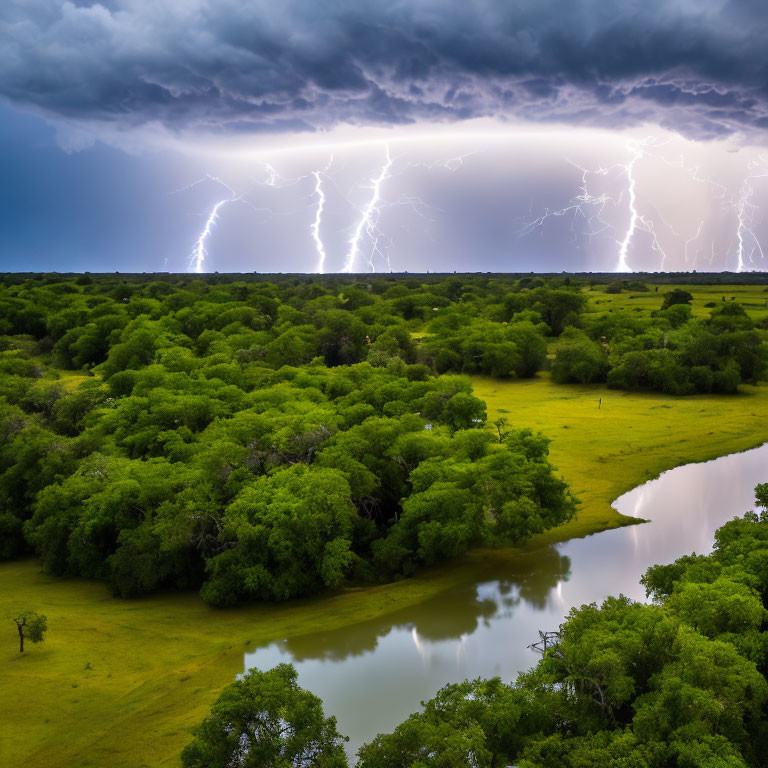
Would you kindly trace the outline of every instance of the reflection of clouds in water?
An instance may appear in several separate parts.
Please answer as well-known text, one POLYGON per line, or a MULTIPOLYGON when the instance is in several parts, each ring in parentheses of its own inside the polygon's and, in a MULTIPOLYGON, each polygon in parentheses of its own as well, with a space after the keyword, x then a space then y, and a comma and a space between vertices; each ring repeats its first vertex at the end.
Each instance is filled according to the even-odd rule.
POLYGON ((632 512, 632 516, 645 519, 648 513, 645 510, 647 502, 647 490, 645 486, 641 486, 638 490, 637 500, 636 501, 632 512))
POLYGON ((462 662, 463 657, 467 642, 467 635, 462 635, 459 640, 456 652, 456 660, 457 668, 459 668, 462 662))
POLYGON ((375 652, 380 640, 393 631, 403 629, 419 638, 422 649, 430 644, 472 636, 481 625, 488 628, 498 619, 511 617, 522 603, 537 611, 549 611, 553 604, 553 591, 559 583, 569 580, 571 563, 569 557, 561 554, 552 546, 534 553, 509 560, 502 579, 460 585, 421 604, 359 624, 330 631, 288 638, 282 648, 297 662, 313 659, 335 662, 375 652))
POLYGON ((556 593, 558 601, 561 605, 565 605, 565 601, 563 596, 562 589, 563 582, 559 581, 556 588, 556 593))
POLYGON ((645 526, 632 528, 633 540, 644 561, 643 570, 650 564, 667 562, 681 555, 692 552, 705 553, 711 550, 714 530, 725 521, 752 508, 754 500, 753 490, 755 485, 768 477, 768 446, 727 456, 710 462, 686 465, 664 473, 656 480, 634 489, 616 500, 613 506, 622 513, 652 520, 653 531, 647 531, 645 526))
MULTIPOLYGON (((446 641, 440 641, 436 644, 428 641, 424 642, 415 627, 411 629, 411 636, 415 647, 424 667, 428 667, 432 660, 433 652, 437 646, 444 645, 446 641)), ((467 645, 467 635, 461 634, 455 644, 455 658, 456 670, 461 669, 464 659, 465 652, 467 645)))

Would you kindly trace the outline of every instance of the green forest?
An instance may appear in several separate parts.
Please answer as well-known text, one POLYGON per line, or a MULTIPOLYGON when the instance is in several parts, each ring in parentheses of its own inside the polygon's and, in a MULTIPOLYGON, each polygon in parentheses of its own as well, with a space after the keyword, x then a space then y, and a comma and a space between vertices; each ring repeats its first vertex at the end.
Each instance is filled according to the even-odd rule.
POLYGON ((683 395, 697 392, 733 394, 742 382, 758 382, 766 374, 765 319, 751 318, 741 303, 724 296, 695 317, 689 292, 681 288, 654 290, 640 281, 610 284, 605 293, 649 296, 658 307, 648 313, 630 307, 587 312, 591 284, 586 280, 461 276, 423 282, 414 278, 237 280, 233 278, 82 277, 6 278, 0 286, 0 557, 8 559, 34 552, 47 573, 104 580, 117 596, 130 597, 162 588, 197 589, 210 605, 225 606, 251 600, 284 600, 353 584, 371 584, 413 573, 416 568, 454 557, 477 545, 518 544, 573 517, 577 502, 548 459, 548 439, 505 417, 487 425, 486 404, 473 394, 470 374, 523 379, 548 368, 555 382, 607 382, 609 387, 683 395))

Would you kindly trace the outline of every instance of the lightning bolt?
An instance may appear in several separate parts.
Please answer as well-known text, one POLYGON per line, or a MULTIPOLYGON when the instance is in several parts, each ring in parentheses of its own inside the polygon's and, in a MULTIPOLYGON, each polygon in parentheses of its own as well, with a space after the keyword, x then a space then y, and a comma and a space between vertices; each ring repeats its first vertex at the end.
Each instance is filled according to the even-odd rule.
POLYGON ((213 176, 207 175, 206 177, 180 190, 189 189, 206 180, 210 180, 215 182, 226 188, 230 192, 230 197, 222 199, 215 204, 209 213, 205 223, 204 227, 196 241, 189 259, 190 267, 197 273, 203 273, 203 265, 207 254, 206 243, 212 232, 214 225, 217 220, 220 209, 225 205, 239 199, 234 190, 218 178, 213 176))
POLYGON ((618 261, 615 270, 617 272, 631 272, 627 259, 628 250, 636 230, 639 218, 636 205, 636 184, 634 174, 635 163, 644 155, 638 144, 630 141, 627 146, 633 155, 628 163, 623 166, 625 171, 628 183, 627 189, 629 201, 630 221, 624 237, 619 243, 618 261))
MULTIPOLYGON (((395 200, 386 201, 382 200, 382 186, 385 181, 393 177, 392 169, 396 158, 391 155, 389 144, 385 144, 385 158, 378 173, 363 187, 371 190, 369 201, 362 207, 341 191, 334 177, 329 171, 334 161, 333 155, 325 166, 295 178, 285 178, 267 161, 259 161, 264 175, 258 178, 250 177, 251 187, 240 195, 233 188, 216 176, 208 175, 176 191, 178 193, 191 189, 206 181, 212 181, 224 188, 228 194, 214 204, 208 213, 204 225, 195 242, 189 257, 190 270, 202 274, 208 253, 207 248, 223 208, 230 203, 244 203, 257 212, 265 212, 270 217, 295 214, 296 211, 276 212, 270 208, 256 208, 247 197, 255 188, 268 188, 278 190, 293 186, 310 177, 313 181, 311 192, 304 198, 306 206, 312 205, 315 211, 309 230, 317 253, 316 272, 324 273, 328 256, 321 233, 326 205, 327 182, 331 184, 357 215, 356 223, 347 241, 347 251, 342 272, 350 273, 357 267, 361 259, 365 241, 371 246, 366 260, 371 272, 376 272, 376 259, 381 258, 391 270, 389 251, 393 241, 385 236, 378 225, 382 211, 395 206, 406 206, 421 218, 434 221, 427 213, 431 210, 438 211, 418 197, 402 193, 395 200)), ((403 165, 398 175, 417 165, 431 171, 437 167, 453 173, 462 168, 465 158, 477 153, 473 151, 462 155, 441 159, 431 163, 410 163, 403 165)))
POLYGON ((615 231, 615 227, 603 218, 606 207, 609 203, 615 207, 622 203, 626 191, 628 199, 629 221, 622 239, 616 239, 616 243, 619 247, 615 272, 629 272, 628 256, 632 242, 638 229, 650 235, 652 249, 660 253, 662 267, 666 259, 666 254, 656 234, 654 222, 639 212, 638 205, 635 172, 635 166, 645 153, 645 148, 653 143, 651 138, 642 142, 630 141, 626 145, 631 157, 626 163, 618 163, 607 168, 601 167, 593 170, 585 169, 569 160, 570 164, 581 171, 581 182, 578 194, 571 200, 569 205, 557 210, 545 210, 545 213, 527 224, 518 232, 518 236, 523 236, 542 226, 548 218, 572 214, 570 229, 578 245, 580 235, 585 236, 589 239, 607 230, 615 231), (597 196, 589 192, 589 176, 606 176, 615 169, 619 169, 626 180, 626 190, 616 199, 604 193, 597 196), (587 226, 586 231, 576 232, 576 221, 583 218, 587 226))
POLYGON ((453 173, 463 167, 464 159, 478 154, 478 150, 473 150, 460 155, 436 160, 430 163, 418 162, 408 162, 408 168, 423 168, 429 171, 439 167, 449 171, 453 173))
MULTIPOLYGON (((688 174, 693 181, 710 186, 715 190, 714 198, 728 203, 728 191, 726 187, 713 179, 703 176, 700 166, 686 165, 684 156, 680 154, 677 160, 670 160, 662 154, 649 150, 646 142, 646 154, 672 168, 679 168, 688 174)), ((705 221, 701 221, 695 233, 683 242, 683 254, 686 266, 695 268, 698 263, 698 258, 694 257, 693 261, 689 260, 688 247, 699 238, 705 221)), ((677 239, 682 237, 673 227, 664 221, 657 209, 658 216, 677 239)), ((711 240, 711 253, 708 263, 712 265, 715 255, 715 242, 711 240)), ((696 250, 696 257, 701 249, 696 250)), ((664 260, 662 260, 661 268, 664 264, 664 260)))
MULTIPOLYGON (((740 189, 734 208, 737 218, 737 272, 742 272, 745 268, 744 256, 745 242, 745 234, 752 242, 752 247, 748 255, 749 261, 754 264, 754 254, 757 249, 761 259, 765 259, 762 245, 752 229, 755 212, 758 208, 752 202, 754 188, 751 182, 756 179, 768 176, 768 169, 763 168, 763 173, 751 173, 744 180, 740 189)), ((760 161, 750 163, 749 169, 759 167, 767 162, 765 158, 761 156, 760 161)))
POLYGON ((351 273, 355 266, 360 252, 360 245, 364 230, 372 243, 369 259, 370 270, 376 272, 373 260, 375 254, 380 252, 378 245, 381 233, 378 227, 378 222, 380 213, 381 187, 385 179, 389 178, 392 161, 388 144, 386 144, 385 161, 377 177, 370 180, 372 193, 368 204, 363 208, 358 222, 348 242, 349 247, 343 272, 351 273))
MULTIPOLYGON (((582 172, 582 182, 580 188, 580 193, 576 198, 578 206, 585 203, 597 206, 596 213, 585 219, 590 226, 589 232, 587 233, 589 237, 595 236, 609 227, 608 223, 602 220, 602 216, 605 206, 610 198, 604 193, 596 197, 589 192, 588 185, 588 176, 590 172, 586 169, 571 163, 582 172), (594 227, 597 223, 597 229, 594 227)), ((595 175, 606 176, 608 173, 608 169, 600 168, 593 172, 595 175)), ((583 216, 583 211, 579 211, 583 216)))
MULTIPOLYGON (((651 136, 641 142, 631 141, 627 142, 627 149, 632 155, 629 161, 621 166, 624 170, 627 180, 628 206, 630 214, 630 221, 624 237, 621 241, 617 241, 619 245, 619 251, 616 272, 627 272, 632 271, 627 260, 629 248, 636 232, 640 230, 649 234, 651 239, 651 249, 661 255, 660 269, 664 268, 667 255, 657 236, 654 221, 639 212, 638 208, 636 188, 636 180, 634 174, 636 163, 644 157, 649 147, 664 146, 655 141, 651 136)), ((665 222, 657 210, 658 215, 664 225, 677 237, 680 237, 675 230, 665 222)), ((654 153, 654 157, 662 157, 654 153)))
POLYGON ((594 170, 586 169, 571 161, 566 161, 581 172, 581 183, 579 187, 579 194, 572 198, 571 204, 556 210, 545 209, 545 213, 533 220, 518 231, 518 236, 524 236, 541 227, 549 217, 560 217, 572 214, 570 226, 571 231, 578 248, 579 234, 576 230, 576 223, 579 218, 584 220, 588 230, 579 233, 590 239, 608 229, 612 229, 611 225, 601 218, 606 205, 612 199, 604 193, 595 197, 589 190, 589 179, 590 175, 606 176, 612 168, 599 168, 594 170))
POLYGON ((211 234, 214 224, 218 217, 218 213, 221 207, 233 200, 225 199, 216 203, 213 207, 207 219, 203 230, 195 243, 190 259, 190 265, 196 273, 203 273, 203 265, 207 252, 205 244, 211 234))
POLYGON ((326 251, 320 235, 320 230, 326 197, 322 186, 323 174, 328 172, 333 162, 333 155, 324 169, 313 171, 312 174, 315 180, 314 192, 317 197, 317 205, 313 222, 311 226, 311 232, 318 254, 317 272, 323 275, 326 258, 326 251))
POLYGON ((269 163, 265 161, 260 161, 260 165, 263 167, 266 178, 262 180, 251 178, 255 185, 265 187, 270 187, 274 189, 281 189, 294 186, 307 178, 311 174, 306 174, 296 177, 289 178, 281 176, 279 172, 269 163))
POLYGON ((264 162, 264 167, 267 174, 267 178, 264 182, 266 186, 277 187, 280 180, 279 174, 277 172, 269 163, 264 162))
MULTIPOLYGON (((674 230, 651 200, 644 200, 637 172, 650 160, 657 160, 687 173, 693 181, 710 185, 715 200, 721 200, 723 214, 735 217, 735 232, 726 256, 731 262, 735 250, 735 269, 741 272, 765 261, 766 254, 757 234, 757 180, 768 177, 768 157, 761 157, 748 165, 746 175, 738 188, 728 188, 704 176, 698 166, 688 167, 682 155, 669 160, 658 149, 665 145, 651 139, 627 141, 628 159, 609 167, 585 168, 565 158, 579 172, 577 193, 561 209, 547 209, 534 220, 529 216, 517 235, 523 236, 543 227, 550 218, 570 216, 570 230, 577 247, 582 248, 584 241, 609 231, 617 246, 615 272, 631 272, 630 262, 637 251, 638 232, 649 236, 651 249, 660 254, 660 267, 664 267, 667 257, 665 247, 673 239, 687 268, 694 268, 700 260, 713 264, 717 243, 713 241, 709 250, 702 238, 707 220, 700 221, 695 232, 674 230), (599 194, 592 188, 598 178, 609 176, 611 185, 618 179, 622 192, 612 189, 599 194)), ((349 273, 367 261, 368 268, 375 273, 378 259, 388 265, 394 241, 380 230, 380 222, 384 209, 407 204, 420 217, 429 219, 430 206, 419 198, 405 194, 383 200, 383 183, 416 167, 456 172, 474 152, 426 163, 412 162, 403 164, 391 155, 389 144, 384 144, 385 156, 378 172, 358 189, 370 189, 370 197, 363 206, 338 190, 353 210, 354 225, 347 240, 343 272, 349 273)), ((316 272, 324 273, 328 257, 322 234, 327 206, 328 183, 338 189, 334 174, 328 173, 334 160, 332 156, 327 164, 296 178, 283 178, 271 164, 262 161, 263 175, 252 181, 251 190, 258 188, 282 189, 306 180, 303 208, 314 207, 310 233, 316 252, 316 272)), ((255 210, 274 216, 291 215, 297 211, 276 212, 269 208, 256 208, 246 197, 250 191, 239 194, 217 176, 208 175, 177 191, 182 192, 209 180, 220 185, 225 192, 204 215, 205 221, 188 258, 190 271, 203 272, 210 242, 221 217, 223 208, 234 202, 246 204, 255 210)))
POLYGON ((239 195, 228 185, 219 178, 211 175, 206 176, 176 191, 182 192, 192 188, 205 181, 212 181, 224 187, 229 193, 229 197, 220 200, 214 204, 207 217, 203 228, 195 243, 188 259, 189 267, 196 273, 202 273, 205 259, 208 254, 206 244, 212 233, 220 211, 225 205, 236 202, 246 204, 255 211, 269 214, 268 218, 274 214, 270 208, 259 208, 255 206, 246 199, 249 189, 239 195))

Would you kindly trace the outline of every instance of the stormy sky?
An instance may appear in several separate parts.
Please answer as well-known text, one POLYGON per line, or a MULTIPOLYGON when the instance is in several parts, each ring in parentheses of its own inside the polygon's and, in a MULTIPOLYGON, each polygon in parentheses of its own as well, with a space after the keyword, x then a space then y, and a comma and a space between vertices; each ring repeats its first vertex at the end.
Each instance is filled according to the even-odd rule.
POLYGON ((409 0, 405 2, 202 0, 5 0, 0 6, 0 269, 120 271, 393 271, 766 269, 762 243, 768 234, 764 205, 768 203, 768 9, 761 0, 557 0, 409 0))

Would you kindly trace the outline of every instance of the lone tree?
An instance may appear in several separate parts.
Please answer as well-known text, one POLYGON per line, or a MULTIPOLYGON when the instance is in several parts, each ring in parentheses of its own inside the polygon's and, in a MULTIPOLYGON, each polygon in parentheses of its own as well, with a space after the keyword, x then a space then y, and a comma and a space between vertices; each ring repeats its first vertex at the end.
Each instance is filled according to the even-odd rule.
POLYGON ((324 718, 321 699, 297 685, 297 674, 293 665, 281 664, 269 671, 251 670, 240 679, 226 687, 212 708, 211 714, 193 730, 193 740, 181 753, 183 768, 293 768, 297 766, 323 768, 348 768, 343 742, 347 740, 337 732, 335 718, 324 718))
POLYGON ((47 629, 47 617, 32 611, 24 611, 13 619, 17 627, 19 636, 20 646, 20 653, 24 652, 24 641, 26 639, 33 643, 38 643, 43 641, 45 633, 47 629))

